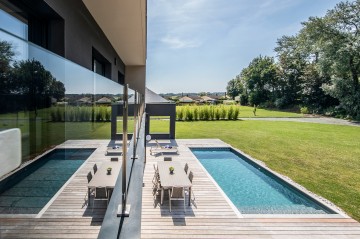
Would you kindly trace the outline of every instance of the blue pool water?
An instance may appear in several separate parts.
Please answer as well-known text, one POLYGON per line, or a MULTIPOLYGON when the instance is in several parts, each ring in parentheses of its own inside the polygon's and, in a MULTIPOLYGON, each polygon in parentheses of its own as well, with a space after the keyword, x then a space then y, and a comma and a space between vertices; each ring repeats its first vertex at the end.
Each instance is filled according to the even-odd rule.
POLYGON ((5 179, 0 182, 0 214, 38 214, 41 210, 75 172, 94 151, 96 149, 56 149, 30 164, 16 173, 5 179))
POLYGON ((235 154, 229 149, 216 150, 206 149, 191 149, 194 154, 241 213, 246 214, 320 214, 335 213, 328 209, 276 176, 264 169, 256 165, 244 156, 235 154))

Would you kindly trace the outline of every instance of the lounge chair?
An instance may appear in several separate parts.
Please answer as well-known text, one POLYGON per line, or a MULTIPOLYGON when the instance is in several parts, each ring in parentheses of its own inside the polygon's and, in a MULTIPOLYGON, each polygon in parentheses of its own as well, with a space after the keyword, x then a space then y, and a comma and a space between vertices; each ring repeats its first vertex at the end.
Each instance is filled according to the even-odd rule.
POLYGON ((122 146, 116 146, 112 147, 109 147, 106 152, 106 155, 117 155, 121 156, 122 154, 122 146))
POLYGON ((156 144, 156 146, 155 147, 151 147, 150 150, 150 155, 155 155, 161 153, 161 154, 164 153, 176 153, 177 155, 178 151, 178 150, 176 146, 169 146, 171 145, 162 146, 159 144, 157 140, 155 140, 156 144))

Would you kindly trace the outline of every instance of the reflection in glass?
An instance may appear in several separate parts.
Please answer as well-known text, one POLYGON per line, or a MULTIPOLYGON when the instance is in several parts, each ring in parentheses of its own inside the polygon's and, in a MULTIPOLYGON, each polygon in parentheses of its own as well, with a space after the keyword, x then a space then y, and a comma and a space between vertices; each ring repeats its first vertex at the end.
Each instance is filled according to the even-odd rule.
POLYGON ((110 139, 111 104, 121 100, 122 87, 121 85, 33 44, 0 30, 0 46, 1 52, 0 73, 0 130, 12 128, 20 128, 22 135, 22 150, 23 162, 69 139, 110 139))

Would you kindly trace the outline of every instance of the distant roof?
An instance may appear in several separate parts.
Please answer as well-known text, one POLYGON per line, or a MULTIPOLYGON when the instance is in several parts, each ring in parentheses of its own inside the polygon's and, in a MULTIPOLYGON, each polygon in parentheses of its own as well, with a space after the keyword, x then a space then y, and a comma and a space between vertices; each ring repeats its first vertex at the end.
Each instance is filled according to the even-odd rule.
POLYGON ((179 102, 188 102, 189 103, 194 101, 192 98, 185 96, 181 98, 180 97, 179 102))
POLYGON ((205 101, 213 101, 216 100, 212 98, 207 96, 202 96, 201 98, 205 101))
POLYGON ((88 97, 84 97, 76 101, 81 102, 87 102, 85 103, 90 102, 91 102, 91 99, 88 97))
POLYGON ((98 103, 111 103, 111 99, 107 98, 108 97, 103 97, 96 102, 98 103))

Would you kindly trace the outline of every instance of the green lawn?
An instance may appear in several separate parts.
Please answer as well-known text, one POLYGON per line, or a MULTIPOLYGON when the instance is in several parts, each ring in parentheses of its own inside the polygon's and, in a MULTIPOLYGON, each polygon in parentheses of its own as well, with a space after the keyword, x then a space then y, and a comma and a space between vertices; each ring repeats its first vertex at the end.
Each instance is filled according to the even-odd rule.
POLYGON ((283 111, 279 111, 264 109, 257 108, 256 112, 256 116, 254 116, 253 111, 254 108, 253 107, 245 106, 240 106, 240 112, 239 117, 242 118, 257 117, 255 118, 274 117, 304 117, 304 115, 299 113, 287 112, 283 111))
POLYGON ((272 169, 291 178, 308 189, 328 199, 340 207, 356 220, 360 220, 360 127, 291 122, 245 121, 204 121, 200 122, 176 122, 176 138, 180 139, 203 138, 218 138, 245 152, 255 158, 263 161, 272 169))

